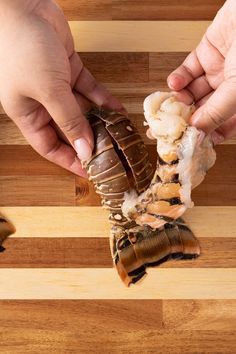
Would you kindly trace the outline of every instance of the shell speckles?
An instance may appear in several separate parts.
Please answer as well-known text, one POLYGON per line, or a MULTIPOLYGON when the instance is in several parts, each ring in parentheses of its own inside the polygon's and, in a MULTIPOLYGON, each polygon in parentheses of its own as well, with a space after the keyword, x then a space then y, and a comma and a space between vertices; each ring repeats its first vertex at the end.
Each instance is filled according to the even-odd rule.
MULTIPOLYGON (((115 112, 110 112, 96 108, 89 112, 87 116, 94 132, 95 147, 91 159, 84 162, 90 178, 94 183, 97 191, 102 196, 102 205, 110 211, 109 219, 111 224, 110 247, 114 264, 121 278, 126 285, 136 282, 145 275, 147 266, 158 264, 170 258, 176 259, 183 258, 194 258, 200 254, 200 250, 198 242, 190 230, 180 218, 188 206, 189 182, 189 175, 194 174, 198 176, 199 171, 198 167, 190 168, 196 145, 191 142, 191 135, 186 134, 188 127, 187 122, 193 110, 192 108, 176 101, 169 93, 155 93, 146 99, 144 104, 145 116, 153 137, 158 137, 157 142, 158 159, 155 174, 151 165, 147 149, 136 129, 125 115, 115 112), (184 149, 190 146, 191 154, 186 154, 184 149), (164 118, 172 122, 167 128, 164 118), (184 165, 181 153, 187 157, 184 165), (156 116, 160 113, 160 119, 156 116)), ((202 164, 207 167, 199 175, 194 184, 199 184, 200 178, 204 178, 205 171, 209 168, 209 164, 202 164)), ((210 150, 210 146, 207 142, 205 148, 210 150)), ((197 133, 192 129, 194 138, 197 133)), ((202 166, 201 162, 198 157, 198 162, 202 166)), ((212 155, 211 165, 214 159, 212 155)))

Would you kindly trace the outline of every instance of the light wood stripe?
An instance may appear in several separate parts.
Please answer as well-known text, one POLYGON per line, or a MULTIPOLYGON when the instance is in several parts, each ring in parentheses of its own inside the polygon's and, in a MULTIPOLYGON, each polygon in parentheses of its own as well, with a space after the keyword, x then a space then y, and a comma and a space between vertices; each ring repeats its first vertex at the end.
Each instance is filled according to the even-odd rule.
MULTIPOLYGON (((108 211, 98 207, 84 207, 1 207, 0 211, 12 221, 17 231, 12 237, 108 237, 110 228, 108 221, 108 211)), ((184 214, 184 218, 197 237, 236 237, 236 207, 195 207, 184 214)))
POLYGON ((179 52, 192 50, 196 46, 209 25, 211 21, 123 21, 71 21, 69 24, 74 38, 76 50, 82 52, 167 52, 174 51, 179 52))
POLYGON ((96 269, 83 269, 0 269, 0 299, 193 299, 234 299, 236 296, 236 269, 229 268, 225 269, 149 269, 147 277, 137 285, 126 288, 117 275, 115 269, 94 268, 96 269))

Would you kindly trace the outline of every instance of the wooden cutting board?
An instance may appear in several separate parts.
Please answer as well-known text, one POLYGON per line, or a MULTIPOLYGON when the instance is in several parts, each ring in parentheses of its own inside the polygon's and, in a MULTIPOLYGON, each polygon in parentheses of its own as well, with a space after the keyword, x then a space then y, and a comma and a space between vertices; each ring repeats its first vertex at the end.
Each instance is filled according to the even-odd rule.
MULTIPOLYGON (((8 117, 1 110, 0 123, 0 210, 12 220, 17 231, 5 244, 7 251, 0 254, 0 354, 73 353, 136 353, 227 354, 236 352, 236 158, 236 138, 217 147, 217 161, 204 182, 193 194, 196 207, 186 213, 185 218, 201 242, 202 256, 196 261, 167 262, 158 268, 150 269, 144 281, 127 289, 123 285, 112 267, 108 241, 109 229, 107 214, 99 205, 100 201, 91 184, 48 162, 34 152, 8 117)), ((130 113, 130 117, 148 144, 152 159, 155 160, 155 147, 146 138, 143 125, 142 104, 144 97, 155 90, 166 90, 166 77, 183 59, 199 40, 206 27, 224 1, 218 0, 171 1, 105 0, 59 0, 70 23, 75 40, 75 44, 85 64, 99 80, 121 99, 130 113)))

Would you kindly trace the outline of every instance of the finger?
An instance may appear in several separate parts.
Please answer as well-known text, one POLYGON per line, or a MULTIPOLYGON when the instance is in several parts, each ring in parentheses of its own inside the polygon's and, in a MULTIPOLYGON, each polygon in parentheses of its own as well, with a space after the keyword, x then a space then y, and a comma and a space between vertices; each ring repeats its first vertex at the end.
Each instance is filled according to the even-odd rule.
POLYGON ((182 65, 181 65, 168 76, 167 81, 169 88, 172 90, 178 91, 184 88, 191 82, 198 77, 204 74, 204 70, 202 66, 199 61, 196 51, 197 50, 194 50, 187 56, 182 65))
POLYGON ((74 95, 72 91, 70 86, 65 84, 65 85, 62 89, 58 91, 55 88, 55 92, 51 93, 51 92, 45 96, 40 98, 39 100, 47 110, 50 115, 55 122, 68 139, 76 151, 80 160, 86 160, 90 158, 92 153, 93 145, 93 134, 88 122, 84 116, 74 95))
POLYGON ((194 80, 188 85, 186 89, 189 91, 194 98, 195 103, 210 93, 213 89, 210 85, 205 75, 203 75, 194 80))
MULTIPOLYGON (((72 147, 68 145, 59 139, 57 134, 53 127, 49 123, 36 127, 29 125, 27 121, 27 116, 24 120, 22 116, 21 119, 15 119, 15 121, 22 133, 28 141, 33 148, 42 156, 52 162, 80 176, 87 177, 86 173, 83 169, 75 151, 72 147)), ((32 114, 38 116, 38 113, 36 114, 32 114)))
POLYGON ((195 112, 191 118, 191 123, 206 133, 210 133, 218 127, 222 125, 225 121, 235 114, 236 110, 236 102, 235 98, 236 84, 230 81, 224 81, 219 87, 206 102, 203 106, 202 106, 195 112))
POLYGON ((230 118, 215 131, 213 131, 211 135, 213 140, 214 144, 219 144, 223 142, 224 140, 229 139, 235 136, 236 136, 236 115, 235 115, 230 118))
MULTIPOLYGON (((93 76, 88 69, 83 66, 80 71, 77 79, 73 88, 78 92, 82 94, 91 101, 97 105, 105 108, 120 112, 127 113, 125 109, 118 99, 111 94, 101 83, 97 82, 93 76)), ((76 52, 72 60, 73 66, 80 65, 80 59, 76 52)))
MULTIPOLYGON (((75 92, 74 93, 75 97, 78 103, 83 114, 85 114, 91 109, 92 105, 92 103, 86 99, 86 98, 79 94, 75 92)), ((70 144, 69 140, 67 138, 55 122, 56 121, 52 120, 51 119, 50 124, 53 127, 60 139, 68 144, 70 144)))
POLYGON ((206 103, 209 98, 213 95, 214 91, 211 92, 207 95, 195 103, 195 106, 197 109, 206 103))

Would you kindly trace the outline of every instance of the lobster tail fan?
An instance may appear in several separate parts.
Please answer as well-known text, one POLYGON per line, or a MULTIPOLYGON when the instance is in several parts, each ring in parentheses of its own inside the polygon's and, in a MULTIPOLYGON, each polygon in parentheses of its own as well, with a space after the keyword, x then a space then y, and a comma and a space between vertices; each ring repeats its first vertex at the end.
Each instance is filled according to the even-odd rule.
POLYGON ((178 219, 177 221, 176 219, 176 224, 178 227, 180 234, 181 239, 183 244, 184 252, 183 258, 186 259, 190 259, 198 257, 200 254, 200 245, 197 239, 189 228, 182 219, 178 219))
POLYGON ((15 228, 14 227, 4 216, 0 215, 0 252, 3 252, 5 249, 2 245, 6 238, 15 232, 15 228))
POLYGON ((126 230, 125 234, 118 239, 118 241, 114 234, 113 241, 111 244, 111 249, 113 256, 115 266, 122 280, 127 286, 140 280, 146 273, 146 268, 149 266, 156 266, 170 259, 187 259, 196 258, 200 253, 200 249, 199 244, 192 232, 182 220, 178 220, 178 222, 169 223, 164 226, 162 230, 158 229, 153 229, 149 226, 137 227, 126 230))

